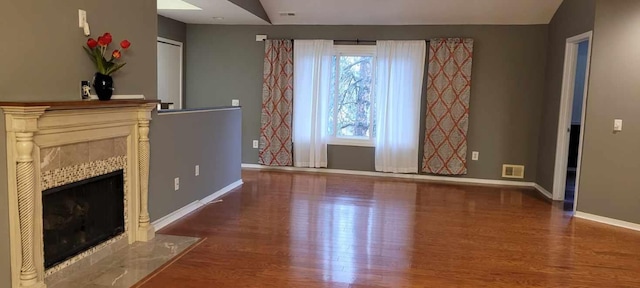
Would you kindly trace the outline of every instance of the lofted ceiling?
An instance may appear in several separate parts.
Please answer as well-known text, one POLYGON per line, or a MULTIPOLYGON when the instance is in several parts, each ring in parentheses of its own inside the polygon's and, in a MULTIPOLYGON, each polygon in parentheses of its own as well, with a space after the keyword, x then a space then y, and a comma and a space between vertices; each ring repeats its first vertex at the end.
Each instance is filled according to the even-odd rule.
MULTIPOLYGON (((158 14, 179 21, 190 24, 213 24, 236 25, 267 25, 270 23, 229 1, 225 0, 186 0, 178 2, 185 2, 202 9, 200 10, 176 9, 158 9, 158 14)), ((158 1, 158 8, 162 2, 158 1)), ((175 1, 166 1, 170 3, 175 1)))
MULTIPOLYGON (((259 6, 262 5, 272 24, 277 25, 447 25, 464 24, 487 25, 509 25, 548 24, 563 0, 321 0, 230 0, 237 3, 241 2, 259 6), (295 16, 282 16, 281 13, 295 13, 295 16)), ((227 0, 183 0, 204 9, 200 11, 192 10, 158 10, 158 14, 187 23, 210 24, 226 24, 267 25, 268 22, 227 0), (214 19, 214 17, 224 17, 224 19, 214 19)))

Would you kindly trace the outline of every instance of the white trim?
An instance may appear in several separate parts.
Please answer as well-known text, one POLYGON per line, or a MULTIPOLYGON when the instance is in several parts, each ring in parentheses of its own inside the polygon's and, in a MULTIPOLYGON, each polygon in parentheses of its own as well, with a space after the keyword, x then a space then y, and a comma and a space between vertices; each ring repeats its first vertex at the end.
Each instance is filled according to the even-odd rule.
POLYGON ((184 61, 183 57, 184 57, 183 43, 178 41, 173 40, 161 37, 157 37, 157 42, 178 46, 180 50, 180 85, 179 83, 180 89, 179 105, 178 109, 182 109, 184 108, 183 103, 183 86, 184 70, 183 65, 184 67, 184 61))
POLYGON ((243 184, 243 180, 237 180, 237 181, 230 184, 222 188, 216 192, 206 197, 199 201, 204 205, 208 204, 211 202, 225 195, 243 184))
POLYGON ((231 107, 229 108, 220 108, 202 109, 198 109, 192 110, 188 109, 178 110, 162 110, 158 111, 157 115, 167 115, 184 114, 203 113, 208 112, 227 111, 234 110, 238 110, 242 108, 238 107, 231 107))
POLYGON ((176 46, 180 46, 180 47, 184 44, 181 42, 170 39, 162 37, 157 37, 157 41, 166 43, 167 44, 175 45, 176 46))
POLYGON ((187 215, 196 210, 221 197, 243 184, 243 180, 239 180, 225 187, 206 197, 201 200, 197 200, 167 215, 157 220, 152 223, 156 230, 157 231, 165 227, 187 215))
POLYGON ((567 131, 572 123, 571 119, 575 79, 578 44, 584 41, 589 41, 589 45, 587 59, 581 120, 581 128, 578 152, 579 153, 576 174, 576 182, 573 211, 575 212, 577 205, 578 187, 581 167, 582 149, 583 148, 588 88, 590 68, 590 62, 593 32, 591 31, 566 39, 566 46, 561 99, 559 115, 555 165, 554 167, 553 196, 553 200, 563 201, 565 196, 567 166, 569 149, 569 136, 567 131))
POLYGON ((578 211, 574 213, 574 217, 597 222, 618 227, 629 229, 637 231, 640 231, 640 224, 633 223, 606 217, 596 215, 578 211))
MULTIPOLYGON (((112 95, 111 99, 114 100, 121 100, 140 99, 145 99, 144 95, 112 95)), ((89 99, 93 100, 97 100, 99 99, 97 95, 93 94, 89 94, 89 99)))
POLYGON ((348 146, 371 147, 375 147, 375 141, 373 138, 353 137, 342 137, 330 136, 328 140, 328 145, 348 146))
POLYGON ((246 164, 242 163, 242 168, 249 169, 274 170, 289 171, 305 172, 352 175, 365 176, 408 179, 431 181, 436 182, 486 185, 505 186, 527 188, 534 188, 544 196, 550 199, 551 194, 545 189, 533 182, 498 180, 483 179, 439 176, 415 174, 398 174, 368 171, 346 170, 335 169, 317 168, 286 167, 270 166, 265 166, 257 164, 246 164))
POLYGON ((535 182, 533 187, 539 192, 547 198, 549 199, 553 199, 553 194, 547 190, 543 187, 536 183, 535 182))
POLYGON ((363 56, 363 55, 375 57, 377 52, 377 45, 334 45, 334 54, 344 56, 363 56))

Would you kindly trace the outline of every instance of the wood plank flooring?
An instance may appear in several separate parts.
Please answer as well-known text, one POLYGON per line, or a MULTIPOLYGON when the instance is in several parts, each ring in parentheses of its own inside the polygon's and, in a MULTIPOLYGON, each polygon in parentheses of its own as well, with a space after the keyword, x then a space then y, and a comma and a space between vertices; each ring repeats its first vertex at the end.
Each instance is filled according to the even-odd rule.
POLYGON ((352 176, 244 170, 243 175, 244 185, 224 198, 223 202, 211 204, 164 229, 160 233, 208 238, 204 242, 144 284, 144 288, 159 287, 640 287, 640 233, 579 219, 573 219, 562 211, 562 205, 553 205, 532 190, 454 185, 352 176))

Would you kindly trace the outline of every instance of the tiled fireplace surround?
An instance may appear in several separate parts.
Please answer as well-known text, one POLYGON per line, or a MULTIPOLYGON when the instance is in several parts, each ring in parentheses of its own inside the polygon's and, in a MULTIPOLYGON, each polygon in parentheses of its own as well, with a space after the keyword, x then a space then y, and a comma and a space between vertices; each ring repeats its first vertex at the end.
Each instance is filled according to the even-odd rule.
POLYGON ((156 105, 153 101, 83 102, 75 106, 70 102, 48 103, 16 103, 0 105, 4 112, 6 124, 10 234, 12 287, 46 287, 44 278, 73 263, 111 245, 119 245, 125 241, 129 244, 153 239, 155 231, 148 218, 149 124, 151 112, 156 105), (115 171, 124 169, 125 213, 125 232, 121 235, 111 239, 45 271, 44 262, 42 200, 42 191, 115 171))

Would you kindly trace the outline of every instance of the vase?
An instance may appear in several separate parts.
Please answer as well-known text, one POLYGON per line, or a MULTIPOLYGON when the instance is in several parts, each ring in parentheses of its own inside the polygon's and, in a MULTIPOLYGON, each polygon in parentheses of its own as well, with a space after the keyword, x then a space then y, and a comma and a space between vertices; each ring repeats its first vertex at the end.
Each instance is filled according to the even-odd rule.
POLYGON ((111 76, 102 74, 97 72, 94 76, 93 85, 95 91, 100 101, 105 101, 110 100, 112 96, 114 88, 113 87, 113 80, 111 76))

